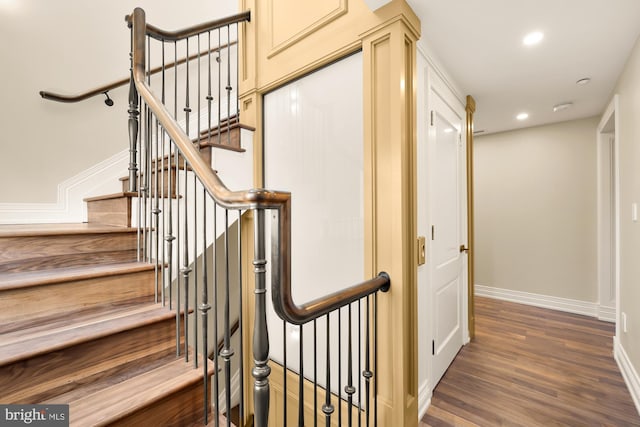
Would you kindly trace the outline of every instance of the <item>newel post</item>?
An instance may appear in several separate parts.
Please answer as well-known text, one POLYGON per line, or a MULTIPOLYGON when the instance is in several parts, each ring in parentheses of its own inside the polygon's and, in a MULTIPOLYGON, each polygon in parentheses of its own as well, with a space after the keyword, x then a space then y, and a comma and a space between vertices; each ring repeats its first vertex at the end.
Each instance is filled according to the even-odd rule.
POLYGON ((137 164, 136 160, 137 154, 137 146, 139 122, 138 118, 140 113, 139 106, 138 95, 133 76, 133 57, 130 53, 131 61, 131 71, 129 93, 129 107, 128 112, 129 116, 128 123, 128 129, 130 146, 129 151, 130 155, 129 164, 129 192, 137 192, 137 164))
POLYGON ((254 269, 255 277, 255 313, 253 339, 253 350, 254 366, 252 370, 252 375, 255 379, 254 388, 254 426, 259 427, 266 427, 268 423, 269 403, 269 375, 271 370, 268 365, 269 351, 269 342, 266 317, 266 271, 265 244, 265 213, 264 209, 257 209, 255 215, 254 269))

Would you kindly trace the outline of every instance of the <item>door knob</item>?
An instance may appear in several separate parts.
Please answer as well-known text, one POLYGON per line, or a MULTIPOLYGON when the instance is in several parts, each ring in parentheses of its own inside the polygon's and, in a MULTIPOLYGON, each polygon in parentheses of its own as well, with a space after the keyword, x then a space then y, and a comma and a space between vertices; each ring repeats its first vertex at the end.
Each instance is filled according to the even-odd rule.
POLYGON ((460 253, 465 252, 467 252, 468 254, 469 249, 463 244, 464 245, 460 245, 460 253))

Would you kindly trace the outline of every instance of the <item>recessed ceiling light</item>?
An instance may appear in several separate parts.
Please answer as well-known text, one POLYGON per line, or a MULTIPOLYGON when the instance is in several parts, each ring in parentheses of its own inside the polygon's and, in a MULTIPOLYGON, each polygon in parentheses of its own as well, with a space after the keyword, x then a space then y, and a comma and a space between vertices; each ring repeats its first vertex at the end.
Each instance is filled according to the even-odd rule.
POLYGON ((544 34, 542 32, 538 31, 534 31, 526 35, 523 40, 523 44, 529 46, 537 44, 544 38, 544 34))
POLYGON ((522 120, 526 120, 529 116, 529 114, 524 112, 520 113, 516 116, 516 119, 522 121, 522 120))
POLYGON ((553 110, 554 112, 558 112, 564 110, 565 110, 573 106, 573 103, 571 102, 567 102, 565 103, 561 103, 554 106, 553 105, 553 110))
POLYGON ((588 78, 583 78, 576 81, 576 84, 581 85, 585 85, 589 83, 590 83, 591 79, 587 77, 588 78))

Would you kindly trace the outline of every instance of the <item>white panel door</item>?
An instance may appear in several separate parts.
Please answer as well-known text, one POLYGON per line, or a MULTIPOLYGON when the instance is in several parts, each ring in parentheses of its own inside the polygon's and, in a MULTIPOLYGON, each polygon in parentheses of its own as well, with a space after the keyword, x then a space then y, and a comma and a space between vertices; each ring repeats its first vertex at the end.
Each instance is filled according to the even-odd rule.
POLYGON ((430 91, 432 103, 430 134, 431 156, 430 166, 432 227, 431 232, 431 295, 433 314, 432 372, 433 384, 437 384, 463 344, 463 328, 462 321, 463 297, 466 281, 464 273, 464 255, 459 249, 466 239, 466 203, 465 182, 466 166, 465 147, 462 140, 463 118, 446 103, 435 90, 430 91))

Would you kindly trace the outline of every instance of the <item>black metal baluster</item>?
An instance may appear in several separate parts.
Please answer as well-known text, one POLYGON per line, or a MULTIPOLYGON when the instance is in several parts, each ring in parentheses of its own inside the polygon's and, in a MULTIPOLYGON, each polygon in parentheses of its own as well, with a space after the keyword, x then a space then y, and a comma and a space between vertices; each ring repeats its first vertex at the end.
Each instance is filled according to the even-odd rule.
POLYGON ((365 416, 366 426, 369 427, 370 419, 370 381, 373 375, 370 369, 370 302, 370 298, 368 295, 366 298, 366 306, 365 325, 366 329, 365 342, 365 370, 362 374, 365 380, 365 416))
POLYGON ((217 31, 218 33, 218 44, 219 48, 216 52, 216 60, 218 64, 218 71, 217 94, 218 107, 217 110, 218 115, 217 130, 217 143, 221 145, 221 124, 222 126, 221 119, 221 87, 220 89, 221 81, 221 48, 220 50, 221 42, 221 31, 219 27, 217 31))
POLYGON ((240 124, 239 123, 240 112, 239 91, 239 65, 238 67, 239 61, 239 48, 238 50, 239 42, 239 23, 235 23, 236 33, 236 41, 237 41, 235 50, 236 52, 236 98, 235 96, 236 104, 236 123, 240 124))
POLYGON ((341 319, 341 313, 342 309, 340 308, 337 310, 338 314, 338 326, 337 330, 338 344, 338 358, 337 362, 338 366, 338 392, 337 396, 338 414, 338 425, 342 426, 342 399, 341 395, 342 391, 342 377, 341 379, 342 371, 341 367, 342 353, 342 336, 341 332, 342 328, 341 319))
MULTIPOLYGON (((161 196, 163 213, 162 214, 162 232, 164 236, 164 240, 166 240, 167 214, 167 200, 170 200, 165 193, 166 186, 165 185, 165 156, 166 134, 163 128, 161 127, 162 132, 161 145, 161 196)), ((161 46, 162 58, 161 73, 162 91, 161 95, 162 99, 162 104, 165 105, 166 101, 165 68, 165 43, 162 39, 161 46)), ((167 282, 165 282, 165 273, 167 256, 166 249, 166 245, 162 244, 162 275, 161 294, 162 306, 165 307, 165 287, 167 282)))
POLYGON ((347 394, 348 406, 348 427, 352 427, 353 403, 353 394, 355 393, 355 389, 353 386, 353 362, 352 357, 353 353, 352 338, 352 304, 350 303, 348 307, 348 364, 347 368, 348 382, 346 387, 345 385, 345 393, 347 394))
POLYGON ((317 353, 318 355, 317 346, 317 319, 313 319, 314 339, 314 416, 313 421, 314 423, 314 427, 317 427, 318 411, 318 392, 317 369, 317 353))
MULTIPOLYGON (((194 191, 194 275, 194 301, 197 308, 198 284, 197 276, 198 277, 198 248, 197 243, 198 239, 197 226, 197 204, 198 197, 197 186, 197 178, 195 173, 193 173, 194 191)), ((200 118, 201 74, 200 70, 201 66, 200 44, 200 34, 197 34, 197 41, 197 111, 196 144, 198 151, 200 151, 200 143, 199 139, 200 131, 200 118)), ((194 359, 194 365, 196 369, 198 366, 198 322, 194 322, 194 355, 196 356, 194 359)), ((203 361, 208 353, 208 349, 203 349, 203 361)), ((205 198, 204 185, 203 186, 203 196, 202 201, 204 206, 206 202, 205 198)), ((205 242, 206 240, 206 232, 202 237, 205 242)), ((204 257, 204 251, 202 255, 204 257)))
MULTIPOLYGON (((159 302, 158 280, 159 270, 158 257, 159 259, 159 241, 158 237, 159 227, 159 215, 161 211, 159 207, 157 163, 157 157, 159 150, 159 123, 151 110, 149 110, 150 138, 151 139, 150 150, 151 165, 153 169, 149 178, 151 183, 151 198, 152 206, 150 218, 150 228, 150 239, 151 243, 150 250, 150 261, 153 260, 154 268, 154 300, 156 304, 159 302)), ((151 54, 150 49, 151 42, 149 37, 148 48, 148 67, 147 78, 149 86, 151 87, 150 58, 151 54)))
POLYGON ((218 289, 218 276, 219 270, 218 266, 217 245, 217 215, 218 205, 214 203, 213 216, 213 248, 214 270, 213 274, 214 286, 214 352, 215 378, 214 385, 216 413, 215 419, 215 426, 219 427, 219 374, 221 370, 219 367, 219 355, 218 349, 219 337, 218 333, 219 327, 218 322, 219 312, 218 289))
POLYGON ((208 118, 207 129, 207 143, 209 144, 211 141, 211 136, 212 114, 212 102, 213 100, 211 88, 212 79, 211 74, 211 31, 208 31, 208 54, 207 52, 208 60, 208 77, 207 102, 207 114, 208 118))
MULTIPOLYGON (((225 363, 225 385, 226 411, 229 416, 231 407, 231 358, 234 352, 230 345, 230 270, 229 258, 230 254, 229 249, 229 226, 228 209, 225 209, 225 232, 224 236, 225 252, 225 296, 224 319, 224 346, 221 355, 225 363)), ((227 415, 227 427, 231 427, 231 418, 227 415)))
MULTIPOLYGON (((181 272, 183 276, 184 292, 183 322, 184 326, 184 351, 185 361, 189 361, 188 348, 188 335, 189 331, 188 326, 188 315, 189 293, 189 274, 192 270, 189 266, 189 253, 188 236, 189 232, 188 223, 188 185, 187 172, 188 168, 186 160, 183 155, 184 169, 184 191, 183 200, 184 206, 183 225, 184 233, 182 241, 183 243, 182 253, 183 265, 181 272)), ((179 304, 177 309, 180 309, 179 304)))
POLYGON ((284 355, 283 360, 284 365, 283 368, 283 405, 284 421, 283 425, 286 427, 287 425, 287 402, 288 398, 287 389, 287 342, 286 325, 286 321, 282 320, 283 330, 283 351, 284 355))
POLYGON ((362 299, 359 299, 358 302, 358 373, 357 377, 358 381, 358 426, 361 427, 362 421, 362 379, 360 375, 362 371, 362 312, 361 307, 362 303, 362 299))
MULTIPOLYGON (((207 194, 203 185, 203 230, 202 253, 203 266, 202 277, 202 302, 200 306, 200 310, 202 317, 202 333, 203 373, 204 399, 204 425, 208 424, 209 392, 208 361, 209 348, 208 343, 208 312, 211 307, 208 301, 208 268, 207 245, 207 211, 206 207, 207 201, 207 194)), ((197 342, 197 335, 195 340, 197 342)), ((196 358, 197 360, 197 351, 196 358)))
MULTIPOLYGON (((180 176, 180 154, 178 148, 175 147, 176 179, 176 189, 178 193, 176 223, 177 223, 176 262, 177 273, 182 272, 179 265, 181 261, 180 257, 181 255, 181 244, 180 246, 182 232, 181 227, 181 206, 180 185, 181 181, 180 176)), ((180 316, 181 302, 181 286, 182 280, 180 280, 180 274, 177 274, 176 283, 176 334, 177 356, 181 354, 180 340, 181 322, 180 316)))
POLYGON ((304 346, 303 325, 299 325, 299 337, 300 341, 299 348, 299 380, 298 403, 298 427, 304 427, 304 350, 304 346))
POLYGON ((374 366, 374 375, 376 375, 373 379, 374 382, 373 387, 374 387, 373 392, 374 427, 377 427, 377 371, 377 356, 378 352, 377 339, 377 292, 372 295, 373 301, 373 332, 374 348, 373 352, 374 366))
POLYGON ((240 388, 239 415, 239 424, 244 426, 244 410, 245 412, 244 403, 244 348, 243 341, 244 343, 243 322, 243 290, 242 269, 243 265, 242 250, 242 211, 238 209, 238 266, 239 288, 239 319, 238 319, 240 343, 239 348, 239 366, 240 388))
POLYGON ((326 326, 326 378, 325 403, 322 408, 322 410, 325 415, 326 427, 330 427, 331 423, 331 416, 334 411, 333 405, 331 403, 331 375, 330 332, 330 315, 327 313, 326 318, 327 325, 326 326))
POLYGON ((160 209, 159 184, 159 178, 158 174, 162 172, 158 170, 158 159, 160 136, 160 128, 158 120, 155 118, 155 138, 154 136, 155 144, 155 159, 153 163, 155 181, 154 196, 154 208, 153 212, 155 219, 154 243, 155 251, 154 273, 155 285, 155 303, 159 303, 159 289, 158 291, 159 279, 159 257, 160 241, 159 237, 160 229, 160 218, 159 214, 163 211, 160 209))
MULTIPOLYGON (((152 217, 153 213, 153 195, 151 187, 152 179, 151 175, 152 145, 152 114, 151 109, 146 106, 145 108, 146 124, 145 129, 146 145, 147 149, 146 154, 146 173, 145 177, 146 197, 146 206, 145 210, 147 219, 145 228, 147 233, 146 246, 146 261, 151 263, 152 250, 153 246, 152 242, 153 236, 153 222, 152 217)), ((150 87, 151 51, 151 37, 147 36, 147 53, 146 57, 147 61, 146 68, 147 83, 150 87)))
POLYGON ((231 26, 227 25, 227 83, 226 87, 227 95, 227 145, 231 145, 231 133, 230 129, 231 121, 231 93, 232 89, 231 82, 231 44, 230 27, 231 26))
MULTIPOLYGON (((184 285, 185 297, 183 319, 184 324, 185 344, 184 348, 185 352, 185 361, 188 361, 188 339, 189 329, 188 321, 189 289, 189 274, 192 270, 189 266, 188 223, 188 178, 188 167, 185 156, 184 161, 184 234, 183 243, 183 267, 182 272, 184 279, 184 285)), ((185 112, 186 134, 189 135, 190 117, 191 110, 190 105, 190 85, 189 62, 187 59, 186 63, 185 106, 183 110, 185 112)), ((186 58, 189 54, 189 38, 186 38, 186 58)), ((194 236, 197 234, 194 226, 194 236)))

